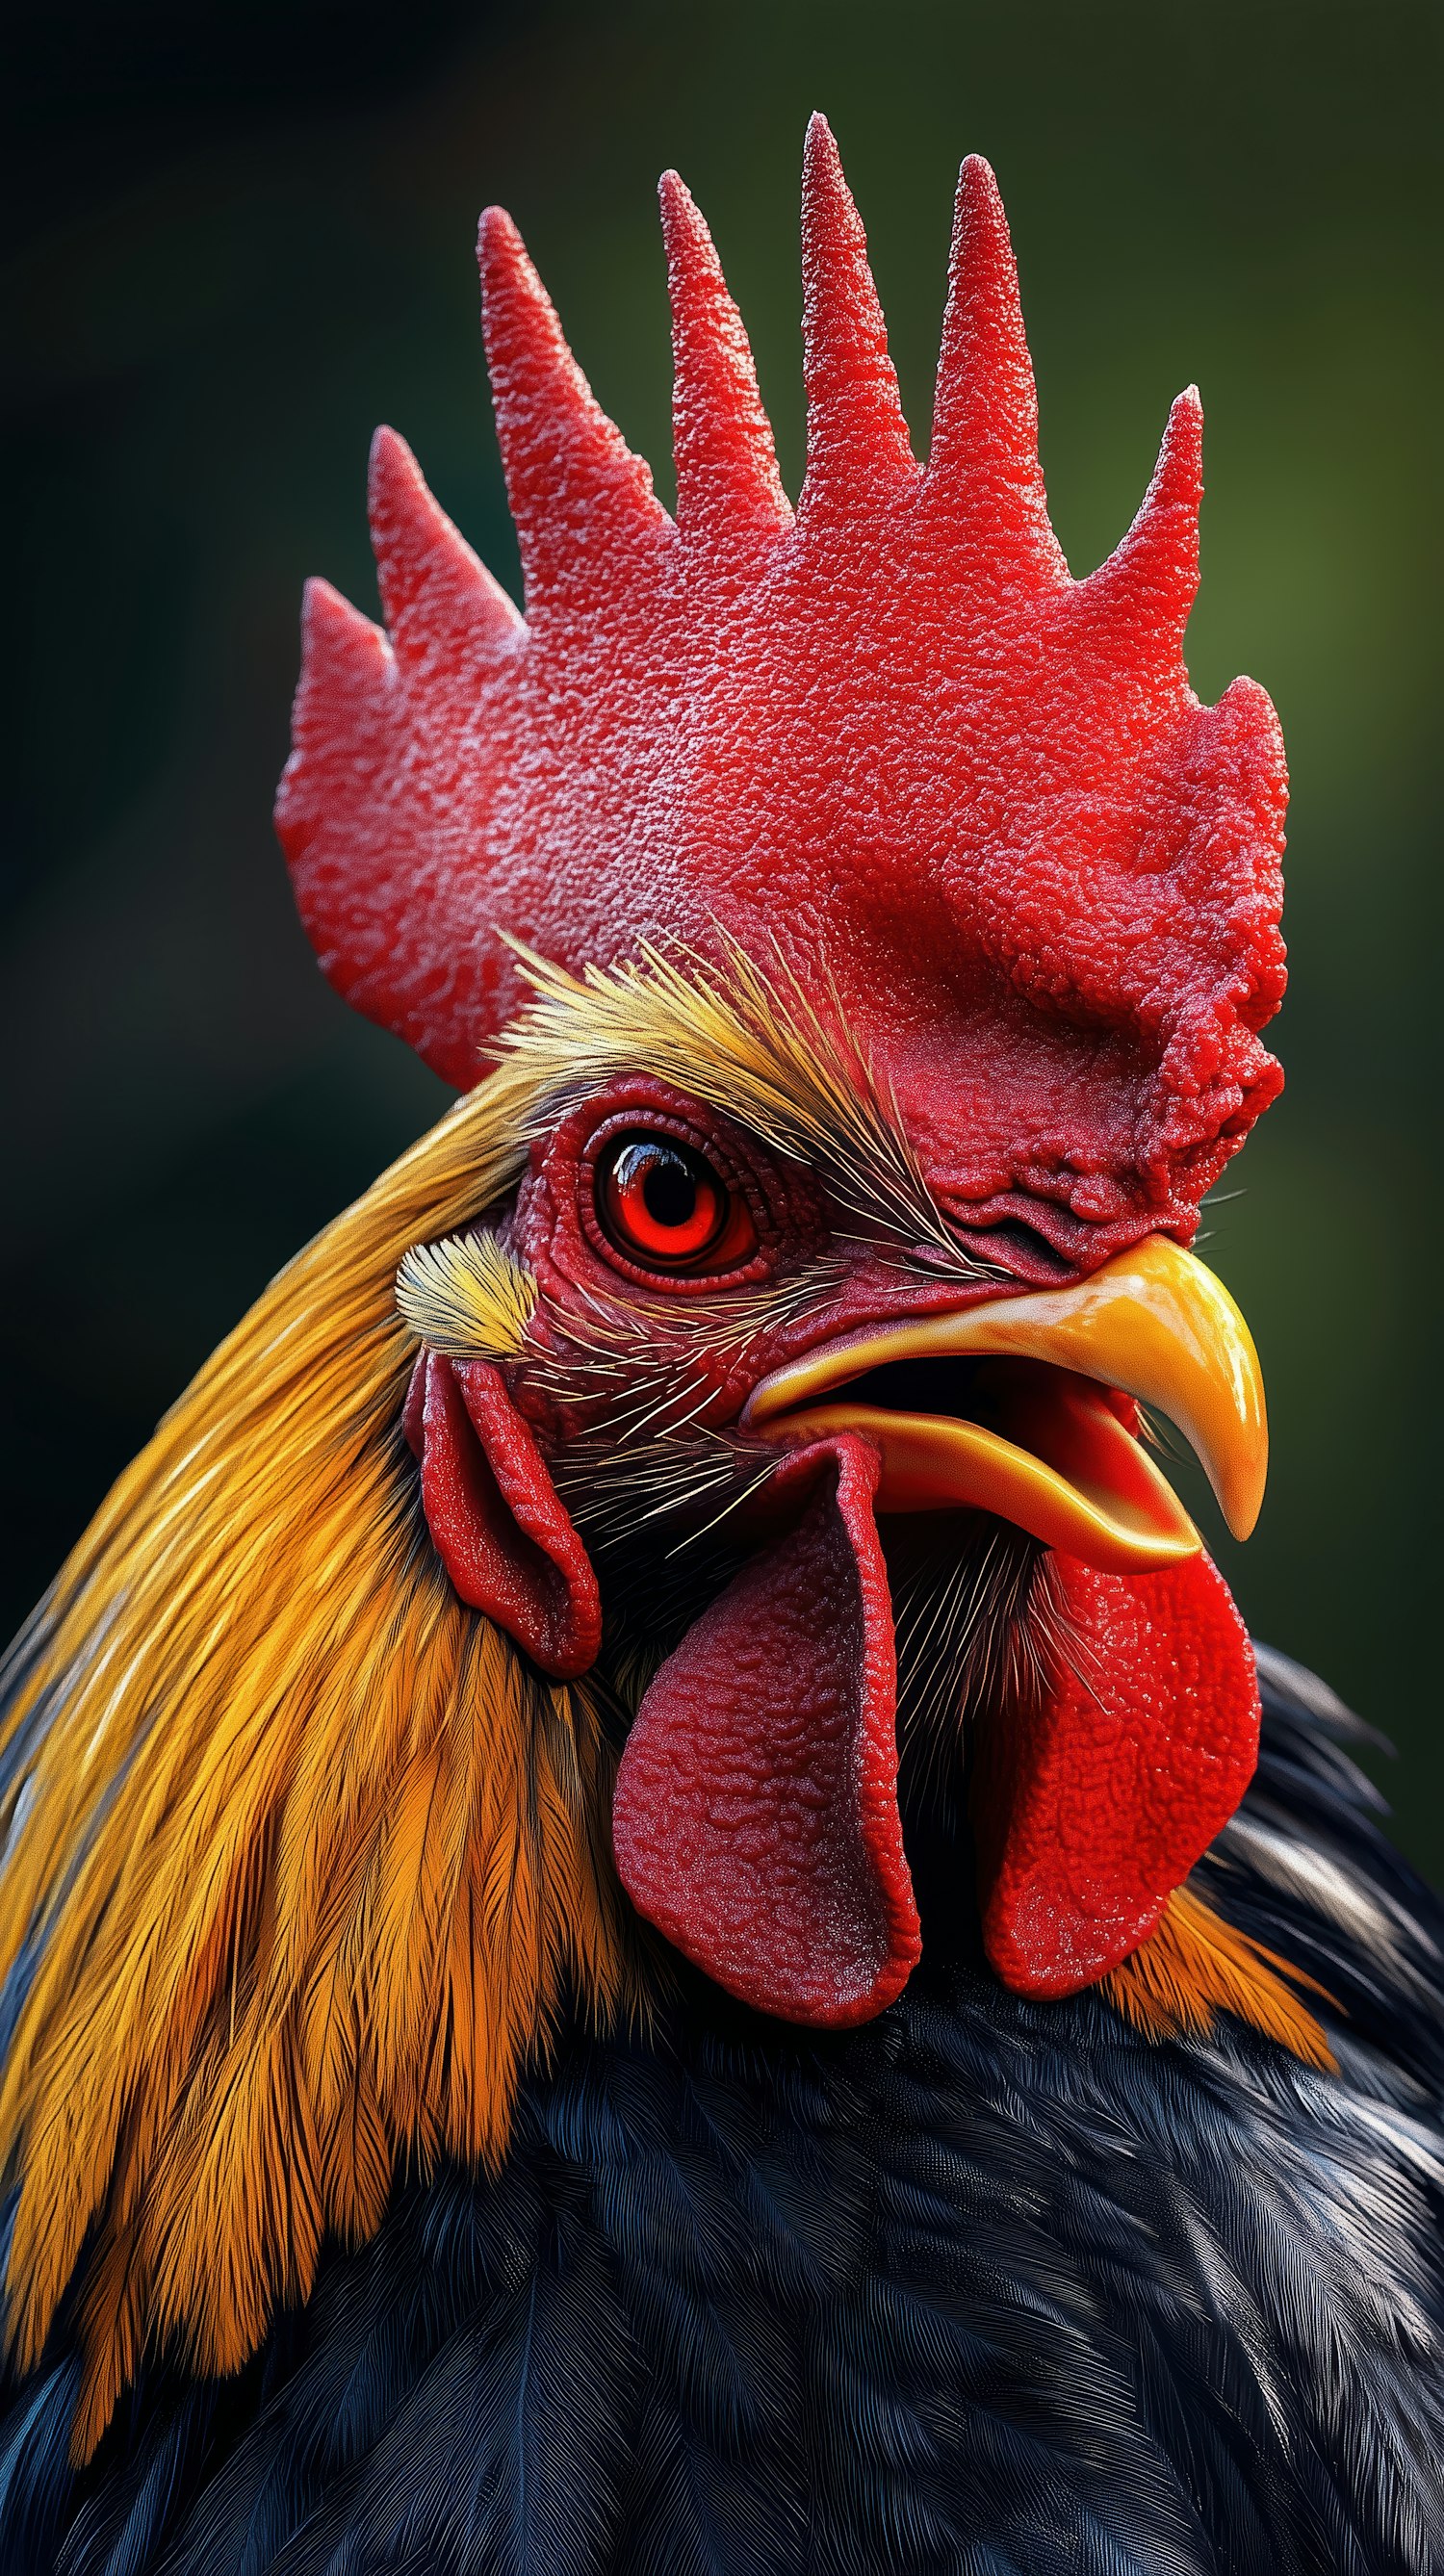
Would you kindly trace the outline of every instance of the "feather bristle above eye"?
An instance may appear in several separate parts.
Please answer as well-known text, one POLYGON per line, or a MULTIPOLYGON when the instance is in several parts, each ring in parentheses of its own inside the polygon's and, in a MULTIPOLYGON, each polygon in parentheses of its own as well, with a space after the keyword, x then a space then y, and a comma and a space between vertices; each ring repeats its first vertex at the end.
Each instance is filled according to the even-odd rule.
POLYGON ((535 1280, 489 1232, 471 1232, 435 1243, 414 1245, 404 1257, 397 1275, 396 1306, 422 1345, 457 1361, 512 1359, 523 1349, 538 1296, 535 1280))
POLYGON ((766 971, 733 939, 721 932, 722 966, 684 948, 672 953, 644 943, 639 958, 604 967, 588 964, 579 978, 508 937, 535 998, 498 1044, 498 1058, 531 1065, 538 1080, 536 1133, 546 1132, 560 1101, 620 1073, 649 1072, 722 1110, 782 1157, 811 1164, 843 1212, 887 1239, 894 1258, 970 1279, 1006 1276, 961 1245, 906 1135, 897 1101, 876 1076, 865 1051, 848 1030, 845 1011, 823 970, 832 1013, 823 1013, 779 954, 766 971))

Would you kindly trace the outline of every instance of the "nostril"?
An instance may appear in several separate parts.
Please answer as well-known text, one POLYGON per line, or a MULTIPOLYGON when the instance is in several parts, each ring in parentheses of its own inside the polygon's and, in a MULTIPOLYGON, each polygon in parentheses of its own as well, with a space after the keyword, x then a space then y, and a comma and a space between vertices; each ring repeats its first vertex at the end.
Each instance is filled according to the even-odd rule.
POLYGON ((988 1225, 962 1226, 953 1221, 953 1228, 967 1252, 1032 1283, 1058 1284, 1077 1276, 1076 1265, 1053 1245, 1040 1230, 1023 1220, 1009 1217, 988 1225))

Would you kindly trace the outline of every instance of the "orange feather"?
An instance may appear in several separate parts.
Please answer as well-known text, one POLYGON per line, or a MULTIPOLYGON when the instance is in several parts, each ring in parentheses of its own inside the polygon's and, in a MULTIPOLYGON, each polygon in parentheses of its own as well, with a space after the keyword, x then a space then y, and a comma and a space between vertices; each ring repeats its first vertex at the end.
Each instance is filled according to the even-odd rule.
POLYGON ((1337 2062, 1322 2025, 1292 1989, 1300 1984, 1323 1996, 1317 1983, 1219 1917, 1187 1884, 1173 1891, 1155 1934, 1100 1982, 1100 1989, 1148 2038, 1162 2039, 1184 2034, 1206 2038, 1220 2009, 1258 2029, 1309 2066, 1335 2072, 1337 2062))

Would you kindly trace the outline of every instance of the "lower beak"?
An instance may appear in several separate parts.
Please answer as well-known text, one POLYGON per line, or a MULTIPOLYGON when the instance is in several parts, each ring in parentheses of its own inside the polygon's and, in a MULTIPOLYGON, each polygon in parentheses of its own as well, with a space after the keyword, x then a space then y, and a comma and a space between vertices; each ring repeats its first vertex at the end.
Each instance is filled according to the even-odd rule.
POLYGON ((1199 1553, 1202 1542, 1188 1514, 1126 1423, 1115 1396, 1131 1397, 1171 1419, 1198 1452, 1234 1536, 1247 1537, 1257 1520, 1267 1469, 1266 1415, 1257 1354, 1240 1311, 1214 1274, 1168 1239, 1153 1236, 1076 1285, 989 1300, 954 1312, 892 1322, 818 1347, 759 1382, 742 1422, 791 1446, 843 1430, 861 1432, 879 1451, 883 1465, 876 1506, 883 1513, 978 1507, 1013 1522, 1044 1543, 1111 1572, 1145 1572, 1199 1553), (963 1411, 898 1409, 857 1381, 896 1362, 970 1361, 963 1411))

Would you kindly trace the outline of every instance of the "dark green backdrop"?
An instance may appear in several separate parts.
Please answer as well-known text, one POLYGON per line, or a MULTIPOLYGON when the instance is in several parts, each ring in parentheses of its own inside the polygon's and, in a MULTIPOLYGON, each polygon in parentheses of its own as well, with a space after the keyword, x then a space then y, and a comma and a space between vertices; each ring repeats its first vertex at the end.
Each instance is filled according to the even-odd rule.
POLYGON ((1438 913, 1437 571, 1440 7, 1246 5, 880 5, 784 0, 608 8, 111 6, 56 0, 12 36, 3 547, 19 736, 5 766, 5 938, 0 1025, 5 1074, 6 1607, 17 1618, 161 1408, 283 1257, 437 1111, 440 1087, 327 994, 292 918, 267 813, 285 742, 301 576, 319 569, 371 604, 362 483, 370 428, 387 417, 412 439, 441 498, 504 578, 515 566, 487 417, 471 249, 478 207, 500 196, 520 221, 600 396, 666 479, 666 314, 652 185, 675 160, 707 211, 746 314, 793 481, 800 444, 795 186, 806 110, 827 108, 863 209, 913 420, 925 423, 956 161, 970 147, 993 158, 1012 214, 1037 365, 1054 518, 1076 569, 1112 545, 1141 495, 1171 393, 1196 376, 1209 416, 1204 595, 1189 638, 1195 684, 1212 699, 1240 667, 1265 680, 1281 708, 1294 766, 1285 1097, 1236 1170, 1208 1250, 1254 1320, 1271 1389, 1276 1464, 1259 1536, 1224 1562, 1258 1631, 1319 1666, 1403 1748, 1392 1785, 1405 1841, 1444 1872, 1435 1603, 1438 913))

